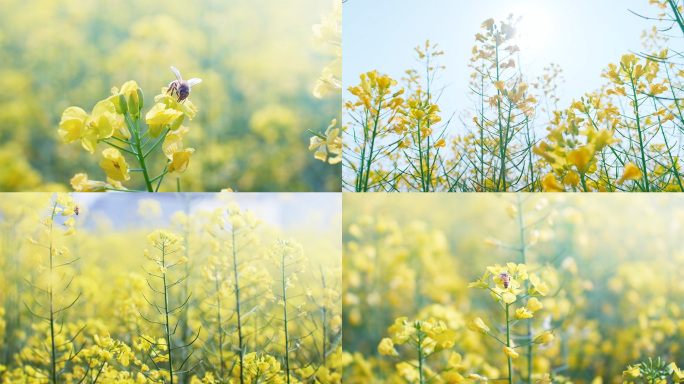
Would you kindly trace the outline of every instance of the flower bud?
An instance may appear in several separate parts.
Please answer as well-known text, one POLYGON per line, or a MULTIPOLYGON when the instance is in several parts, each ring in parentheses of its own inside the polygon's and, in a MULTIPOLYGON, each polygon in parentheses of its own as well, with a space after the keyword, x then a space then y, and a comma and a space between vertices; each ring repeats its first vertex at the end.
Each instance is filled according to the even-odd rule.
POLYGON ((141 111, 144 107, 144 97, 143 92, 141 88, 137 88, 136 92, 137 92, 138 99, 139 111, 141 111))
POLYGON ((507 346, 505 346, 503 347, 503 351, 508 357, 512 358, 516 358, 520 356, 519 355, 514 349, 507 346))
POLYGON ((119 96, 118 106, 121 112, 121 114, 126 114, 128 111, 128 105, 126 101, 125 95, 122 93, 120 93, 119 96))
POLYGON ((484 323, 482 319, 478 317, 474 319, 468 324, 468 328, 472 331, 479 332, 485 334, 490 330, 484 323))
POLYGON ((131 114, 135 116, 139 116, 140 108, 139 106, 138 95, 137 93, 132 93, 129 95, 128 102, 128 108, 131 114))
POLYGON ((534 343, 537 344, 546 344, 552 342, 555 338, 552 332, 551 331, 547 331, 539 335, 534 339, 534 343))

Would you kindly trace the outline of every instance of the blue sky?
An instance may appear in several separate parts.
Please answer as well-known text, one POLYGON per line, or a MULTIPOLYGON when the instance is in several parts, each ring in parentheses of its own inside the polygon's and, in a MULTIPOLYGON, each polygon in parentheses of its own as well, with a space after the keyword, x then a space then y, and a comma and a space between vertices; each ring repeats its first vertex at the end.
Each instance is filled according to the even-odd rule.
MULTIPOLYGON (((236 193, 230 195, 242 210, 250 210, 267 225, 282 228, 286 234, 291 230, 305 230, 316 236, 325 236, 331 233, 339 233, 339 222, 341 215, 341 195, 332 193, 236 193)), ((148 194, 120 193, 74 193, 74 199, 84 211, 80 218, 87 219, 85 225, 93 225, 92 221, 87 220, 89 216, 106 216, 113 225, 124 228, 145 227, 153 224, 148 220, 140 217, 138 211, 141 200, 158 200, 162 210, 162 217, 152 221, 162 228, 167 228, 169 218, 174 212, 184 210, 185 199, 192 199, 191 212, 198 210, 211 211, 227 204, 220 194, 210 193, 190 193, 180 194, 170 193, 148 194)))
POLYGON ((481 31, 480 25, 485 19, 505 20, 510 13, 523 17, 521 31, 531 37, 520 44, 523 71, 528 78, 538 76, 548 63, 558 63, 562 69, 565 81, 558 95, 561 99, 560 107, 567 107, 569 102, 599 88, 606 80, 599 75, 611 63, 617 63, 623 54, 642 50, 640 38, 643 30, 652 27, 657 22, 645 20, 633 14, 629 10, 644 15, 655 17, 660 11, 645 0, 484 0, 478 1, 448 0, 349 0, 343 4, 343 79, 344 89, 359 82, 359 74, 375 69, 398 79, 408 68, 419 68, 413 48, 429 39, 446 52, 439 64, 447 66, 440 81, 448 85, 440 102, 443 117, 470 107, 472 103, 468 99, 468 77, 472 72, 467 66, 475 42, 474 35, 481 31))

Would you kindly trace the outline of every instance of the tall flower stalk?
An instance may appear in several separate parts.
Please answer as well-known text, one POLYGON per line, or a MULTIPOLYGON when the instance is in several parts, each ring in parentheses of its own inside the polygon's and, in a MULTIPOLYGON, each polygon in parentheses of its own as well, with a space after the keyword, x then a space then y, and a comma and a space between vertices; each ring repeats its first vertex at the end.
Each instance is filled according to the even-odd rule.
POLYGON ((205 277, 213 284, 214 296, 213 303, 216 307, 216 328, 217 344, 213 353, 217 355, 217 365, 222 376, 227 374, 226 369, 229 363, 224 352, 226 336, 231 335, 237 342, 230 348, 237 353, 237 362, 235 362, 239 383, 244 384, 247 379, 246 361, 248 337, 249 333, 246 329, 246 322, 250 316, 254 314, 254 308, 250 307, 256 295, 253 290, 262 284, 260 273, 253 273, 249 276, 243 272, 250 269, 250 262, 243 253, 247 252, 255 243, 254 230, 262 223, 249 211, 244 212, 233 202, 214 211, 211 224, 206 226, 206 230, 221 243, 220 255, 210 257, 209 262, 205 269, 205 277), (228 326, 228 319, 234 320, 233 327, 228 326), (231 295, 233 300, 228 300, 231 295))
MULTIPOLYGON (((494 339, 502 345, 502 351, 507 357, 508 376, 506 380, 511 384, 515 383, 515 366, 514 362, 521 355, 518 351, 535 344, 545 344, 555 340, 552 332, 546 331, 537 335, 534 339, 526 337, 522 344, 516 344, 513 339, 513 327, 521 321, 530 322, 536 312, 544 307, 537 297, 548 295, 549 288, 537 275, 528 273, 527 265, 522 263, 518 264, 510 262, 504 266, 496 265, 487 267, 485 274, 475 282, 468 286, 490 291, 492 298, 498 303, 503 314, 505 321, 501 329, 505 332, 505 335, 498 335, 490 330, 479 317, 472 320, 469 325, 470 330, 488 335, 494 339), (521 301, 520 306, 514 304, 521 301), (528 289, 522 289, 527 285, 528 289)), ((531 380, 531 372, 528 372, 528 381, 531 380)))
POLYGON ((186 344, 175 343, 173 337, 177 329, 178 321, 173 326, 173 317, 186 310, 191 294, 180 300, 174 300, 175 294, 170 290, 185 280, 189 276, 185 275, 174 280, 170 275, 169 270, 189 261, 186 256, 179 257, 173 255, 184 250, 182 238, 163 230, 156 230, 148 236, 148 242, 159 251, 155 256, 146 249, 144 253, 146 258, 155 264, 155 272, 146 271, 149 276, 157 281, 157 287, 148 280, 149 287, 162 301, 150 300, 145 295, 145 300, 154 308, 158 315, 151 319, 141 315, 147 322, 163 327, 163 338, 156 341, 139 334, 149 345, 147 352, 148 356, 158 371, 168 372, 167 376, 162 376, 162 382, 173 384, 176 375, 191 371, 193 367, 185 368, 192 353, 186 354, 186 358, 175 368, 174 363, 174 351, 181 349, 188 348, 196 341, 200 334, 201 328, 193 340, 186 344))
POLYGON ((295 370, 290 358, 291 353, 298 350, 302 337, 293 335, 291 330, 293 322, 298 318, 306 316, 307 312, 303 309, 304 303, 300 300, 295 302, 296 298, 301 295, 292 294, 292 291, 298 278, 297 274, 305 272, 304 263, 306 260, 301 245, 293 241, 278 240, 269 253, 270 260, 277 269, 280 275, 276 282, 279 283, 278 290, 274 294, 278 304, 282 309, 282 317, 276 317, 282 324, 282 328, 283 336, 282 341, 284 349, 283 356, 286 381, 289 384, 292 382, 291 372, 295 370))
POLYGON ((62 335, 65 318, 65 311, 73 306, 79 300, 80 292, 74 300, 57 299, 56 291, 66 292, 74 278, 66 280, 64 275, 59 279, 57 272, 80 258, 61 260, 69 255, 69 249, 58 240, 59 237, 69 236, 75 233, 75 221, 74 217, 79 209, 71 196, 65 193, 60 193, 55 196, 49 215, 41 223, 45 227, 44 236, 39 240, 28 239, 32 244, 44 248, 47 252, 47 262, 40 265, 41 276, 40 282, 36 281, 29 282, 34 291, 33 300, 37 307, 32 309, 28 304, 24 303, 28 310, 37 318, 48 324, 46 348, 47 356, 40 360, 47 361, 47 374, 35 373, 37 379, 46 379, 53 384, 59 383, 60 377, 75 358, 78 353, 72 345, 73 340, 82 332, 85 326, 72 335, 66 336, 62 335), (59 216, 69 218, 58 224, 66 229, 60 231, 55 222, 59 216))

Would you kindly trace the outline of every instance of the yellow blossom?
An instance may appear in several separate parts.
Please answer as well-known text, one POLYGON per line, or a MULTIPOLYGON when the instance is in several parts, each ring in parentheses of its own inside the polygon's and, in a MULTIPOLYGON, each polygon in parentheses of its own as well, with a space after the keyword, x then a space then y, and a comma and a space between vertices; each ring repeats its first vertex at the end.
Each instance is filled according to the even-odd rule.
POLYGON ((565 187, 561 184, 557 182, 555 177, 553 173, 549 172, 545 176, 542 182, 543 187, 546 192, 563 192, 565 191, 565 187))
POLYGON ((163 132, 164 128, 169 127, 178 119, 183 116, 183 112, 172 108, 168 108, 164 103, 156 103, 146 115, 146 121, 149 126, 149 135, 153 138, 159 137, 163 132))
POLYGON ((446 367, 449 369, 455 369, 461 366, 462 361, 462 357, 459 353, 455 352, 452 352, 447 363, 446 367))
POLYGON ((533 316, 532 312, 530 312, 527 308, 523 307, 521 307, 516 310, 514 317, 519 320, 523 319, 532 318, 533 316))
POLYGON ((657 95, 666 91, 667 91, 667 87, 661 84, 652 84, 649 93, 652 95, 657 95))
POLYGON ((671 371, 672 371, 672 376, 674 384, 675 383, 680 383, 684 381, 684 371, 678 368, 676 364, 673 362, 668 366, 671 371))
POLYGON ((623 371, 622 376, 625 376, 631 378, 637 378, 641 375, 640 366, 638 363, 637 365, 633 366, 629 366, 628 365, 627 370, 623 371))
POLYGON ((120 181, 131 179, 128 170, 128 166, 122 154, 116 148, 108 148, 102 151, 103 158, 100 162, 100 166, 104 169, 108 177, 113 180, 120 181))
POLYGON ((472 331, 479 332, 484 334, 488 332, 489 332, 490 329, 484 324, 483 320, 479 317, 478 317, 474 319, 468 324, 468 328, 472 331))
POLYGON ((78 173, 69 181, 73 189, 77 192, 101 192, 105 191, 106 183, 101 181, 88 180, 88 175, 84 173, 78 173))
POLYGON ((640 169, 632 162, 628 162, 624 167, 625 170, 621 178, 616 182, 620 185, 623 184, 625 180, 637 180, 642 179, 643 175, 640 169))
POLYGON ((596 151, 600 151, 607 146, 610 146, 615 143, 619 142, 619 140, 613 137, 613 132, 605 129, 601 129, 594 133, 591 137, 591 141, 596 151))
POLYGON ((497 239, 491 237, 487 237, 484 241, 485 244, 492 247, 496 248, 500 248, 502 245, 501 241, 497 239))
POLYGON ((519 355, 514 349, 507 346, 503 346, 503 351, 507 356, 511 358, 515 358, 519 357, 519 355))
POLYGON ((517 298, 516 295, 511 292, 507 291, 501 295, 501 299, 507 304, 511 304, 516 301, 517 298))
POLYGON ((626 54, 622 56, 621 60, 621 64, 628 68, 634 65, 638 60, 635 54, 631 53, 630 54, 626 54))
POLYGON ((183 173, 187 168, 189 163, 190 157, 194 152, 196 150, 193 148, 187 148, 179 151, 173 152, 171 160, 167 165, 168 172, 176 172, 183 173))
POLYGON ((481 26, 484 28, 491 30, 492 30, 495 23, 495 21, 493 18, 489 18, 483 22, 481 26))
POLYGON ((111 137, 123 124, 117 117, 114 104, 107 100, 102 100, 96 104, 89 116, 83 109, 76 107, 69 107, 63 112, 58 132, 66 144, 81 139, 81 143, 84 149, 94 153, 97 142, 111 137))
POLYGON ((573 150, 567 155, 567 161, 571 164, 575 165, 578 173, 582 175, 586 174, 589 170, 592 164, 595 151, 591 146, 586 145, 573 150))
POLYGON ((550 331, 546 331, 536 337, 535 336, 534 343, 537 344, 546 344, 552 342, 555 338, 552 332, 550 331))
POLYGON ((398 353, 394 347, 394 345, 391 339, 387 338, 383 338, 378 347, 378 352, 382 355, 397 357, 398 353))
POLYGON ((529 279, 531 284, 529 288, 529 293, 534 296, 540 295, 545 296, 549 293, 549 288, 545 282, 541 282, 537 275, 530 275, 529 279))
POLYGON ((535 297, 533 297, 528 300, 526 307, 529 311, 533 313, 539 310, 543 307, 542 303, 535 297))
POLYGON ((457 372, 449 371, 447 371, 442 375, 444 380, 447 384, 454 384, 461 383, 465 381, 465 379, 462 375, 457 372))
POLYGON ((330 125, 323 136, 323 137, 317 135, 310 137, 310 143, 309 150, 318 149, 314 154, 315 158, 322 161, 327 161, 331 164, 336 164, 342 161, 341 155, 342 151, 342 140, 340 136, 340 128, 334 128, 337 123, 337 119, 333 119, 330 125))

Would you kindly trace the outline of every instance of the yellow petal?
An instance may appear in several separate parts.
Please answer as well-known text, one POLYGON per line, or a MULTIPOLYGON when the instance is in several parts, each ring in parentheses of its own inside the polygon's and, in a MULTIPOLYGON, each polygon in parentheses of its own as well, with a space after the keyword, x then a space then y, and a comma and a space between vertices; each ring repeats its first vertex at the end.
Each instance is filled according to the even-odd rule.
POLYGON ((557 182, 555 177, 553 173, 549 172, 545 176, 542 182, 543 188, 544 186, 544 191, 549 192, 563 192, 565 191, 565 187, 561 184, 557 182))
POLYGON ((519 354, 512 348, 505 346, 503 348, 503 352, 508 356, 512 358, 515 358, 519 357, 519 354))
POLYGON ((170 173, 175 171, 181 173, 185 171, 189 163, 190 156, 196 151, 192 148, 189 148, 179 151, 173 153, 172 160, 167 166, 170 173))
POLYGON ((116 181, 121 181, 131 179, 128 170, 128 165, 120 152, 114 148, 107 148, 102 153, 103 158, 100 162, 100 166, 104 169, 109 178, 116 181))
POLYGON ((616 183, 621 184, 626 180, 638 180, 643 177, 643 173, 639 169, 633 162, 628 162, 630 163, 625 164, 625 170, 621 178, 616 183))
POLYGON ((63 113, 59 124, 60 128, 58 132, 66 144, 75 141, 81 137, 81 133, 85 126, 85 121, 89 115, 82 109, 77 107, 68 107, 63 113))

